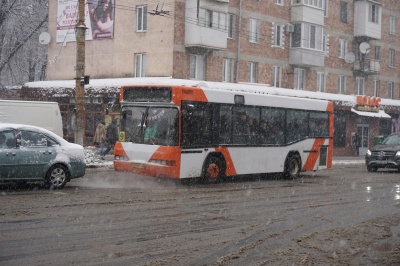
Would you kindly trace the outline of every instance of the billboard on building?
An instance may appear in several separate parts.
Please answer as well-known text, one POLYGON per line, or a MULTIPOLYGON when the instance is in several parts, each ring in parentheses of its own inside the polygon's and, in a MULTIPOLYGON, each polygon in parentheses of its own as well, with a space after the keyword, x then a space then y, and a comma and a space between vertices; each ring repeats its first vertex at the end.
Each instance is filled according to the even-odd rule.
MULTIPOLYGON (((87 28, 86 35, 86 40, 109 38, 113 38, 114 28, 114 4, 115 0, 94 0, 85 3, 85 23, 87 28)), ((76 41, 75 32, 75 27, 78 17, 78 2, 75 0, 58 0, 57 23, 56 43, 65 42, 71 42, 76 41)))

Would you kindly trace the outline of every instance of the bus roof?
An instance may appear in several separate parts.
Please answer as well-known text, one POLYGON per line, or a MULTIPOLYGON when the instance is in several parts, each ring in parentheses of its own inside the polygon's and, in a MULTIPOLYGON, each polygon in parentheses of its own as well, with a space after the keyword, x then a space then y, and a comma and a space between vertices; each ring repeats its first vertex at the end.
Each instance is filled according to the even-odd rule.
POLYGON ((231 83, 202 81, 166 78, 140 78, 128 86, 122 86, 122 88, 128 88, 134 86, 166 86, 175 87, 182 86, 188 88, 199 88, 203 90, 208 101, 222 103, 234 103, 234 95, 245 95, 245 105, 255 105, 275 107, 282 107, 309 110, 333 111, 333 104, 328 104, 329 101, 312 98, 302 95, 299 90, 287 89, 272 87, 266 84, 231 83))

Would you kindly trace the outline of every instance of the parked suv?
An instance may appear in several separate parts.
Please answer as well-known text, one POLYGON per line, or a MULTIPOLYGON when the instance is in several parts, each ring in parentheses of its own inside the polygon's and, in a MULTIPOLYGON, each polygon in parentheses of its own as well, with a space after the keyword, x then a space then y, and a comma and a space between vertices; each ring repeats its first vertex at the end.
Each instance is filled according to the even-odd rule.
POLYGON ((365 159, 366 159, 366 164, 368 171, 372 172, 376 172, 380 168, 394 168, 400 170, 400 133, 393 133, 384 139, 382 143, 377 145, 373 147, 367 151, 365 159))
POLYGON ((64 187, 66 183, 72 179, 84 176, 86 168, 84 150, 82 146, 77 144, 67 142, 67 141, 50 131, 39 127, 15 124, 0 123, 0 182, 11 182, 19 184, 23 184, 27 182, 38 181, 43 182, 53 189, 59 189, 64 187))

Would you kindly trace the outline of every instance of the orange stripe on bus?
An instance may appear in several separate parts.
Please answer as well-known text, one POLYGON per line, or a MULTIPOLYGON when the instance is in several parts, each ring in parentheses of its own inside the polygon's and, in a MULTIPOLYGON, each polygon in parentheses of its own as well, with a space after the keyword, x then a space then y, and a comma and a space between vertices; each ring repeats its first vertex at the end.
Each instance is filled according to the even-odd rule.
POLYGON ((303 168, 303 171, 309 171, 313 169, 319 156, 320 152, 320 147, 325 141, 325 139, 321 139, 321 138, 315 140, 313 146, 311 150, 319 151, 317 152, 313 152, 309 153, 309 154, 303 168))
POLYGON ((334 116, 333 111, 331 114, 330 112, 330 117, 329 122, 330 120, 329 130, 330 136, 328 148, 328 159, 327 168, 332 168, 333 152, 333 141, 334 123, 334 116))
POLYGON ((208 102, 208 100, 203 90, 199 88, 195 87, 173 87, 173 102, 178 105, 181 106, 181 102, 184 101, 191 101, 208 102))
POLYGON ((220 147, 222 148, 216 148, 215 150, 218 152, 222 153, 225 159, 226 163, 226 175, 228 176, 232 176, 237 175, 234 164, 230 155, 228 148, 224 147, 220 147))
POLYGON ((179 178, 181 159, 180 161, 181 156, 181 152, 180 147, 172 146, 160 146, 153 154, 150 159, 151 160, 164 160, 173 161, 174 165, 166 167, 164 167, 165 171, 163 174, 170 177, 179 178))
POLYGON ((127 155, 120 142, 116 142, 116 143, 114 147, 114 155, 122 156, 127 157, 127 155))
POLYGON ((328 112, 333 112, 334 111, 333 104, 332 102, 328 102, 328 104, 326 110, 328 112))

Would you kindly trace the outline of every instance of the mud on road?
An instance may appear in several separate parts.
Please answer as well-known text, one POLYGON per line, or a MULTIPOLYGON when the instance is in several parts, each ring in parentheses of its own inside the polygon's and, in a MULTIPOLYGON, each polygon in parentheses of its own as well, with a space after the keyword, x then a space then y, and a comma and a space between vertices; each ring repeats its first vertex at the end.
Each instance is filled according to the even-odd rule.
POLYGON ((9 187, 0 188, 0 265, 57 265, 61 264, 92 265, 297 265, 400 265, 400 173, 390 172, 367 173, 364 164, 337 166, 333 169, 305 174, 297 180, 284 180, 272 175, 264 177, 239 177, 222 183, 209 185, 196 183, 183 185, 175 181, 115 172, 111 169, 88 169, 86 177, 69 182, 64 190, 52 191, 30 186, 20 190, 9 187))

